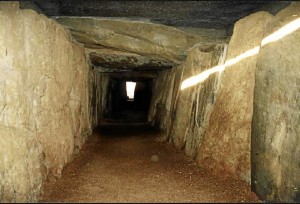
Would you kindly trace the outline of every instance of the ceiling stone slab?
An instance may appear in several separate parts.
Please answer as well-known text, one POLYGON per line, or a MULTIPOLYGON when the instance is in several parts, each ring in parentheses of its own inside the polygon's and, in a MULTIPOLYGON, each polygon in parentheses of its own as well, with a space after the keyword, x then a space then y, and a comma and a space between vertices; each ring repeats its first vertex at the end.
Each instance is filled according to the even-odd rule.
POLYGON ((232 33, 233 25, 236 21, 252 13, 263 10, 275 14, 283 8, 289 5, 293 1, 281 1, 274 2, 258 0, 196 1, 118 1, 96 0, 29 0, 25 1, 20 1, 20 7, 25 8, 32 9, 51 17, 69 29, 74 39, 79 42, 84 44, 86 50, 90 49, 99 50, 88 53, 92 64, 97 67, 126 70, 131 69, 157 69, 173 67, 182 63, 193 46, 197 45, 203 50, 210 50, 217 44, 227 42, 232 33), (196 28, 206 29, 195 33, 196 28), (180 27, 185 29, 176 29, 180 27))
POLYGON ((196 44, 201 45, 204 47, 210 46, 214 43, 209 39, 199 35, 189 34, 178 29, 163 25, 144 22, 134 21, 115 20, 98 18, 60 17, 56 18, 56 20, 63 25, 71 30, 72 35, 76 40, 89 46, 93 45, 96 46, 103 46, 118 50, 155 58, 163 58, 178 64, 185 60, 187 54, 186 50, 192 47, 196 44))
POLYGON ((150 58, 146 56, 137 55, 137 54, 123 52, 109 49, 86 49, 86 53, 87 52, 89 57, 92 64, 97 67, 99 66, 105 68, 111 68, 133 70, 148 70, 163 69, 167 69, 171 68, 177 64, 172 63, 172 62, 157 58, 150 58))

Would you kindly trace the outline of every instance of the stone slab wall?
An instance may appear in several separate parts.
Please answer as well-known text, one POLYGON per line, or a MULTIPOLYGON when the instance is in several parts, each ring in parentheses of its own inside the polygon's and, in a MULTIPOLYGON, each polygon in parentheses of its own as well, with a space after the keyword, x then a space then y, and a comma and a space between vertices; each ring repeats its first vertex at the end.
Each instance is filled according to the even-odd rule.
POLYGON ((213 52, 195 47, 189 51, 186 61, 180 66, 173 70, 161 74, 158 79, 163 85, 158 82, 154 90, 158 89, 154 99, 156 107, 160 111, 150 112, 151 117, 157 116, 161 128, 166 130, 165 140, 173 142, 176 147, 185 151, 187 155, 196 159, 199 166, 222 176, 228 176, 243 180, 252 184, 254 190, 263 200, 274 201, 299 201, 300 197, 299 136, 299 109, 299 58, 300 3, 293 3, 287 8, 278 13, 275 17, 267 12, 259 12, 246 17, 238 21, 235 25, 233 35, 229 43, 224 72, 220 75, 213 74, 201 83, 181 91, 178 85, 170 88, 170 84, 182 83, 185 79, 206 71, 216 65, 220 55, 213 56, 213 52), (263 44, 269 36, 292 21, 294 21, 293 32, 289 30, 287 35, 267 44, 263 44))
MULTIPOLYGON (((299 146, 299 92, 300 37, 299 29, 278 40, 262 46, 261 40, 300 16, 300 3, 295 3, 274 17, 266 12, 258 12, 242 19, 235 24, 233 35, 230 41, 227 56, 228 61, 255 48, 254 54, 227 67, 222 74, 214 73, 196 85, 180 90, 180 86, 184 80, 209 70, 220 63, 225 47, 217 42, 201 43, 205 40, 201 36, 187 35, 181 32, 172 33, 170 40, 164 37, 176 30, 154 25, 132 23, 130 28, 142 29, 145 35, 141 36, 132 35, 132 30, 123 29, 127 22, 101 20, 103 30, 95 36, 88 36, 80 29, 73 35, 87 44, 86 39, 92 45, 100 40, 99 36, 110 36, 117 27, 117 42, 109 38, 103 44, 116 48, 120 48, 153 57, 156 53, 160 57, 174 60, 181 65, 170 70, 162 71, 154 82, 153 95, 148 120, 165 131, 165 140, 169 140, 178 148, 184 150, 186 154, 196 159, 199 165, 223 176, 232 176, 250 182, 250 172, 252 163, 252 185, 259 196, 265 200, 298 201, 300 197, 299 146), (137 40, 145 37, 152 39, 145 47, 137 40), (167 51, 163 47, 169 47, 171 51, 167 51), (161 33, 157 37, 157 28, 161 33), (125 41, 124 35, 128 36, 125 41)), ((28 10, 20 10, 17 2, 0 2, 0 201, 8 202, 37 201, 40 195, 42 183, 45 179, 60 176, 64 165, 72 159, 74 154, 82 145, 91 131, 92 126, 99 124, 106 100, 106 92, 109 78, 101 75, 95 70, 89 70, 83 47, 71 42, 70 33, 54 21, 28 10)), ((91 26, 86 18, 81 26, 91 26)), ((71 19, 72 26, 79 26, 71 19)))
MULTIPOLYGON (((195 85, 182 90, 179 86, 177 98, 175 98, 174 115, 171 121, 172 125, 169 135, 169 137, 175 146, 180 149, 184 149, 185 153, 193 158, 197 155, 198 147, 203 137, 204 131, 207 125, 210 114, 211 108, 213 104, 218 85, 218 72, 216 72, 207 77, 204 81, 195 85)), ((186 60, 182 66, 182 75, 180 83, 190 78, 198 75, 218 65, 220 59, 224 51, 224 45, 216 45, 207 50, 203 50, 196 45, 189 53, 186 60)))
MULTIPOLYGON (((196 158, 198 165, 222 176, 234 177, 252 183, 253 188, 263 200, 276 201, 299 201, 299 184, 300 180, 299 165, 299 93, 300 93, 298 84, 299 78, 299 31, 300 24, 299 15, 300 8, 299 3, 293 3, 292 5, 278 13, 275 17, 265 12, 259 12, 243 18, 235 24, 234 32, 229 44, 225 70, 221 77, 212 75, 201 83, 181 91, 173 87, 173 94, 166 98, 172 99, 166 127, 168 135, 164 138, 173 142, 176 147, 185 151, 187 155, 196 158), (292 21, 299 22, 292 27, 293 33, 289 30, 288 35, 264 45, 266 38, 292 21)), ((201 50, 196 47, 191 49, 185 62, 177 70, 177 76, 181 76, 180 83, 186 78, 197 75, 217 64, 212 62, 213 57, 210 52, 201 50)), ((167 81, 174 78, 174 73, 165 79, 166 74, 161 76, 160 80, 167 81)), ((166 92, 160 90, 166 97, 166 92)))
POLYGON ((80 148, 91 131, 91 122, 89 106, 88 72, 89 70, 83 48, 77 44, 72 43, 69 32, 53 20, 29 10, 20 10, 18 2, 0 2, 0 137, 0 200, 6 202, 37 201, 40 196, 42 181, 52 176, 60 176, 64 165, 72 159, 74 151, 80 148))
POLYGON ((153 92, 152 99, 149 109, 148 118, 148 122, 152 123, 154 126, 158 126, 161 130, 166 131, 170 130, 169 129, 170 122, 169 120, 171 116, 173 108, 174 101, 173 98, 174 92, 176 92, 176 88, 179 89, 176 86, 177 83, 179 86, 179 81, 175 82, 176 74, 180 68, 181 67, 175 67, 170 70, 164 70, 160 71, 159 75, 154 79, 153 88, 152 87, 153 92))
POLYGON ((266 26, 264 36, 266 40, 272 34, 282 28, 282 35, 278 35, 279 39, 273 37, 273 41, 262 46, 258 57, 255 84, 254 101, 254 108, 252 128, 252 181, 253 189, 262 199, 272 201, 290 202, 295 201, 300 202, 300 3, 292 3, 289 7, 279 12, 266 26), (291 27, 294 31, 284 28, 292 22, 295 25, 291 27))
MULTIPOLYGON (((200 146, 197 161, 201 167, 209 169, 210 171, 223 176, 232 176, 250 182, 251 169, 250 160, 250 150, 251 128, 253 101, 253 94, 255 79, 255 73, 257 57, 257 53, 224 68, 221 83, 212 112, 209 125, 204 136, 203 142, 200 146)), ((233 34, 229 43, 226 61, 230 60, 245 53, 254 48, 258 51, 263 36, 264 28, 267 22, 272 18, 271 14, 264 12, 258 12, 240 20, 235 24, 233 34)))
POLYGON ((92 121, 92 127, 95 127, 99 125, 103 114, 103 109, 105 108, 102 101, 105 99, 106 87, 104 84, 108 82, 107 77, 104 77, 95 69, 89 71, 89 89, 90 97, 91 97, 89 102, 90 112, 90 121, 92 121))
POLYGON ((196 157, 199 145, 204 133, 209 120, 212 105, 214 101, 215 94, 217 90, 219 77, 217 73, 212 74, 208 79, 203 82, 182 90, 180 88, 183 81, 202 72, 214 67, 219 63, 221 57, 224 52, 224 45, 216 45, 207 50, 203 50, 201 46, 196 46, 190 50, 186 60, 182 65, 171 70, 162 71, 155 81, 153 89, 153 97, 150 109, 148 120, 153 123, 158 125, 164 132, 164 136, 162 139, 172 142, 177 148, 182 149, 191 157, 196 157))

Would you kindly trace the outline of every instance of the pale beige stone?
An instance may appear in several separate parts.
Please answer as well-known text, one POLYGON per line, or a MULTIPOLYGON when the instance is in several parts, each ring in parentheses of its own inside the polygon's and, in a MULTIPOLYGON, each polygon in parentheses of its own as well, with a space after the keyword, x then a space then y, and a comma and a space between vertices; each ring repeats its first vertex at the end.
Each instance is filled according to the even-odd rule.
POLYGON ((214 98, 218 85, 218 73, 213 74, 203 82, 183 90, 179 89, 183 81, 213 67, 219 63, 222 55, 224 52, 224 45, 217 45, 212 47, 208 50, 203 50, 201 46, 196 45, 189 53, 186 60, 181 66, 168 70, 162 71, 154 81, 153 96, 148 117, 148 121, 160 127, 164 132, 161 139, 172 141, 177 148, 182 149, 191 157, 195 157, 200 143, 207 126, 214 98))
POLYGON ((56 20, 60 23, 68 28, 72 29, 72 34, 78 41, 86 44, 86 46, 97 45, 101 45, 115 49, 153 57, 159 57, 170 60, 176 63, 184 61, 187 54, 186 51, 194 45, 198 43, 204 45, 212 43, 208 40, 200 35, 189 34, 178 29, 163 25, 146 22, 136 21, 117 20, 96 18, 61 17, 57 17, 56 20))
POLYGON ((0 200, 16 202, 37 201, 40 197, 42 180, 49 175, 60 176, 64 165, 72 159, 74 148, 80 148, 91 131, 91 124, 93 120, 90 116, 90 97, 88 75, 89 70, 85 55, 84 48, 77 44, 72 43, 69 32, 56 22, 31 10, 20 10, 18 2, 0 2, 0 9, 0 125, 1 129, 0 139, 1 143, 0 158, 1 174, 6 171, 5 178, 1 179, 0 191, 1 193, 0 200))
MULTIPOLYGON (((229 175, 250 182, 250 174, 251 170, 250 159, 251 123, 252 119, 253 97, 255 78, 254 74, 256 67, 257 53, 252 56, 244 59, 230 66, 227 66, 223 74, 220 88, 218 92, 211 116, 208 128, 205 133, 203 143, 200 145, 197 159, 199 166, 209 169, 210 171, 223 176, 229 175)), ((226 60, 228 61, 254 48, 258 50, 262 39, 265 26, 272 17, 271 13, 259 12, 239 20, 235 25, 233 33, 229 45, 226 60)))
MULTIPOLYGON (((172 121, 172 125, 169 136, 177 148, 184 149, 188 156, 195 157, 198 150, 198 147, 202 140, 204 132, 206 128, 209 117, 214 95, 217 88, 218 73, 214 73, 202 82, 182 90, 179 89, 174 108, 174 117, 172 121)), ((196 46, 192 49, 183 65, 182 75, 180 84, 181 86, 182 82, 202 73, 202 72, 212 68, 218 64, 224 50, 224 45, 217 45, 208 50, 204 50, 200 47, 196 46)))
POLYGON ((86 48, 86 52, 89 57, 92 64, 96 67, 102 68, 103 67, 110 68, 112 71, 114 67, 117 71, 117 69, 126 69, 130 70, 133 69, 138 70, 142 70, 144 69, 149 70, 157 68, 171 68, 176 65, 176 64, 169 61, 165 59, 146 56, 142 56, 137 54, 120 51, 109 49, 92 49, 86 48))
POLYGON ((3 202, 34 202, 39 198, 42 182, 42 166, 41 161, 42 157, 41 146, 36 139, 35 133, 21 128, 10 128, 0 125, 1 138, 0 141, 0 201, 3 202))

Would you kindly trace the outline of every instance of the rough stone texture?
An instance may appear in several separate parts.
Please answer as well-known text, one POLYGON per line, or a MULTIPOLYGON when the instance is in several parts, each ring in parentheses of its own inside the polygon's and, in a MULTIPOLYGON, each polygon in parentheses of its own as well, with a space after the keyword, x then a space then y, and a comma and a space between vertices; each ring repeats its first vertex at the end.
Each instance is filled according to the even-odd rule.
MULTIPOLYGON (((203 142, 200 146, 197 161, 200 166, 209 169, 213 172, 225 176, 232 176, 250 182, 250 174, 251 170, 250 159, 250 148, 251 128, 253 101, 253 94, 255 79, 254 73, 256 68, 257 54, 227 67, 223 73, 220 89, 219 89, 210 119, 209 125, 204 136, 203 142)), ((265 12, 259 12, 239 20, 235 25, 233 35, 230 41, 227 54, 226 61, 234 58, 259 45, 263 37, 263 33, 265 25, 273 16, 265 12)))
POLYGON ((214 102, 214 96, 218 86, 218 74, 213 74, 205 81, 193 87, 188 88, 184 90, 180 90, 180 86, 182 81, 200 73, 218 64, 224 50, 224 45, 217 45, 208 50, 202 50, 200 46, 196 46, 190 51, 186 61, 181 66, 168 70, 161 71, 154 82, 152 102, 150 108, 148 120, 150 122, 157 125, 164 133, 161 139, 172 141, 177 148, 185 150, 186 154, 192 157, 195 157, 201 140, 208 123, 212 106, 214 102))
POLYGON ((167 26, 145 22, 134 21, 116 20, 96 18, 61 17, 56 18, 56 20, 63 25, 71 29, 73 36, 76 40, 85 44, 85 46, 100 45, 118 50, 125 51, 141 55, 163 58, 178 63, 185 60, 186 54, 186 50, 197 43, 201 43, 204 47, 210 44, 207 39, 199 35, 195 35, 189 34, 175 28, 167 26))
MULTIPOLYGON (((252 165, 253 169, 252 176, 253 187, 255 191, 262 199, 272 201, 290 202, 295 201, 300 202, 300 120, 299 116, 300 110, 300 71, 299 67, 300 61, 300 30, 299 28, 294 32, 289 34, 278 40, 265 45, 261 49, 258 58, 255 84, 253 121, 252 126, 252 165)), ((278 13, 267 25, 265 31, 265 38, 287 24, 300 17, 300 3, 293 3, 292 5, 278 13)))
MULTIPOLYGON (((218 73, 216 73, 211 75, 203 82, 191 87, 179 91, 175 100, 174 116, 172 119, 172 125, 169 136, 172 141, 177 148, 184 149, 188 156, 195 157, 205 129, 210 115, 211 106, 214 104, 215 91, 217 90, 218 73)), ((224 45, 217 45, 211 50, 204 51, 199 47, 194 47, 190 52, 183 66, 181 81, 185 80, 217 65, 224 50, 224 45)))
POLYGON ((162 59, 143 56, 137 54, 124 52, 108 49, 85 49, 88 54, 92 64, 95 66, 105 67, 106 68, 112 68, 128 70, 153 70, 158 68, 161 69, 172 68, 175 64, 169 61, 162 59))
POLYGON ((89 75, 89 83, 90 83, 89 87, 89 91, 91 98, 89 105, 90 109, 90 120, 92 124, 92 127, 95 127, 99 125, 102 118, 103 113, 105 106, 104 107, 106 97, 107 87, 109 79, 108 77, 102 74, 96 69, 92 70, 90 70, 89 75))
POLYGON ((175 83, 176 79, 176 73, 178 73, 178 68, 180 71, 180 67, 175 67, 171 70, 162 70, 154 80, 152 91, 153 91, 152 100, 150 104, 148 116, 148 121, 154 125, 159 127, 160 129, 164 131, 169 131, 171 112, 173 110, 174 98, 174 92, 176 92, 176 84, 178 84, 179 86, 179 82, 177 79, 177 83, 175 83))
POLYGON ((84 49, 70 41, 70 34, 62 26, 51 20, 30 10, 20 10, 17 2, 0 2, 0 9, 0 130, 1 134, 0 175, 5 179, 1 179, 0 192, 0 201, 13 202, 36 201, 40 194, 42 180, 50 176, 60 176, 62 169, 66 163, 72 159, 74 149, 79 149, 91 131, 91 119, 89 115, 88 68, 86 61, 84 49))
POLYGON ((41 146, 36 139, 34 132, 25 129, 17 128, 5 127, 1 125, 0 128, 1 131, 0 148, 0 201, 3 202, 38 201, 42 181, 42 177, 41 170, 42 166, 41 162, 42 158, 41 150, 41 146))
MULTIPOLYGON (((65 164, 72 159, 73 153, 80 148, 91 131, 91 127, 99 124, 105 111, 106 104, 110 99, 107 95, 109 76, 102 74, 97 70, 89 70, 85 56, 85 49, 94 65, 123 67, 123 57, 138 61, 131 64, 126 61, 128 67, 144 65, 150 66, 161 63, 182 64, 171 70, 163 70, 155 80, 153 98, 147 120, 165 130, 165 140, 172 141, 177 148, 184 149, 187 155, 196 158, 200 166, 225 176, 230 175, 250 182, 250 142, 254 78, 257 56, 253 56, 227 68, 222 79, 222 84, 219 91, 220 75, 214 74, 201 83, 181 91, 179 86, 182 81, 209 69, 219 63, 224 50, 224 46, 198 35, 189 34, 171 27, 136 21, 89 18, 58 18, 59 22, 72 29, 73 38, 85 44, 86 49, 70 42, 70 34, 54 21, 28 10, 18 10, 18 3, 0 2, 0 9, 0 166, 0 201, 11 202, 36 201, 40 195, 42 182, 45 178, 59 177, 65 164), (99 50, 103 51, 99 57, 99 50), (92 47, 95 51, 89 52, 92 47)), ((279 41, 265 45, 259 55, 254 104, 253 137, 253 178, 256 192, 262 197, 268 200, 299 201, 299 196, 299 115, 299 70, 296 66, 299 62, 299 30, 279 41)), ((275 31, 286 23, 299 16, 299 3, 294 5, 281 12, 271 21, 272 16, 264 12, 257 13, 240 20, 235 26, 234 33, 230 42, 227 60, 260 45, 262 38, 275 31), (270 21, 267 27, 264 35, 265 24, 270 21)))
POLYGON ((85 55, 83 48, 75 44, 72 44, 72 50, 74 55, 70 56, 73 61, 71 65, 73 69, 71 69, 69 74, 74 76, 72 84, 72 88, 70 94, 69 106, 70 110, 71 118, 72 134, 74 138, 75 148, 81 149, 82 144, 83 144, 92 131, 92 127, 95 127, 94 121, 96 120, 95 116, 91 118, 92 114, 90 111, 93 107, 90 103, 92 97, 97 96, 95 93, 88 91, 88 87, 91 87, 91 82, 88 77, 91 72, 88 67, 85 55))

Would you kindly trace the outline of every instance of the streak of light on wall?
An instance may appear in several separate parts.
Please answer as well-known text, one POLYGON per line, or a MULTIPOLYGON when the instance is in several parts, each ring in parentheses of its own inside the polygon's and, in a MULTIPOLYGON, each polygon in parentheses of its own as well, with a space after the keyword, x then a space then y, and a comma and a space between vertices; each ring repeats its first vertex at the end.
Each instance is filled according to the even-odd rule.
POLYGON ((183 81, 181 86, 181 90, 185 90, 184 89, 202 82, 208 78, 211 74, 224 71, 226 67, 233 65, 244 59, 252 56, 258 54, 260 47, 258 46, 254 48, 249 50, 242 54, 236 57, 226 61, 224 65, 219 65, 204 71, 197 75, 191 77, 183 81))
POLYGON ((261 45, 263 46, 271 42, 274 42, 286 36, 287 35, 292 33, 300 28, 300 18, 298 18, 287 24, 281 28, 279 29, 275 32, 263 39, 261 45))
MULTIPOLYGON (((211 74, 224 71, 226 68, 239 62, 242 60, 255 55, 259 53, 260 47, 260 46, 257 46, 241 54, 234 58, 228 60, 222 65, 216 66, 204 71, 199 74, 186 79, 182 82, 181 86, 181 90, 183 90, 187 88, 195 85, 202 82, 208 78, 211 74)), ((297 18, 276 31, 263 39, 261 43, 261 46, 264 46, 272 42, 274 42, 281 39, 286 36, 294 32, 300 28, 300 18, 297 18)))

